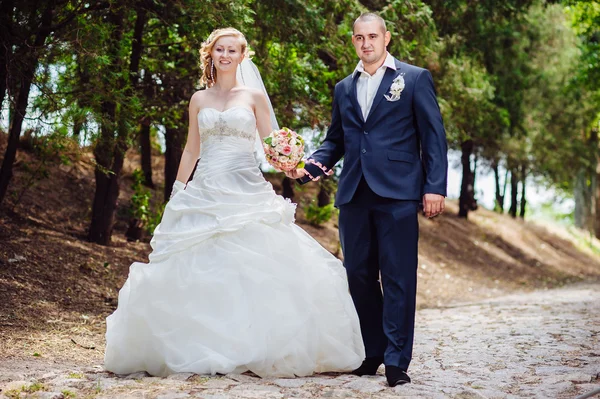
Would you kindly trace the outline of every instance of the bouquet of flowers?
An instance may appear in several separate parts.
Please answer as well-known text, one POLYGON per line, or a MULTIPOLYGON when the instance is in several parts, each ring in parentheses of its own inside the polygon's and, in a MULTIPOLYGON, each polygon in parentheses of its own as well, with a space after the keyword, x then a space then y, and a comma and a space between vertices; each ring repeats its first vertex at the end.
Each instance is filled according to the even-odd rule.
POLYGON ((279 130, 272 131, 269 136, 263 139, 263 146, 268 163, 274 167, 277 171, 289 171, 296 168, 301 168, 305 165, 302 161, 304 154, 304 139, 294 131, 288 128, 284 127, 279 130))

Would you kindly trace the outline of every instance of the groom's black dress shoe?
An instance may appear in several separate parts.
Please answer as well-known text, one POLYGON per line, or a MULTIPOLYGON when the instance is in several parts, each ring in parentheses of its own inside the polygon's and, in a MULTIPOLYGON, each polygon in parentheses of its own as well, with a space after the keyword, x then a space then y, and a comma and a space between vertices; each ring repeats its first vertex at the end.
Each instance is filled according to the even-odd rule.
POLYGON ((398 385, 406 384, 412 382, 406 371, 398 367, 393 366, 389 366, 385 365, 385 372, 388 384, 391 387, 398 385))
POLYGON ((363 362, 361 366, 353 371, 352 370, 352 374, 359 376, 368 375, 376 375, 377 371, 379 367, 383 362, 383 357, 372 357, 370 358, 366 358, 363 362))

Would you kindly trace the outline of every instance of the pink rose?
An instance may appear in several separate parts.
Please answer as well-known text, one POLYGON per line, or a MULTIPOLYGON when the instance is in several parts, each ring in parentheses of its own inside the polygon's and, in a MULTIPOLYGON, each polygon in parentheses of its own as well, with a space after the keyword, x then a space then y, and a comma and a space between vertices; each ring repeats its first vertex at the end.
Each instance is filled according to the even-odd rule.
POLYGON ((287 146, 284 146, 281 152, 282 152, 282 154, 287 156, 291 154, 292 152, 292 147, 289 145, 285 145, 287 146))

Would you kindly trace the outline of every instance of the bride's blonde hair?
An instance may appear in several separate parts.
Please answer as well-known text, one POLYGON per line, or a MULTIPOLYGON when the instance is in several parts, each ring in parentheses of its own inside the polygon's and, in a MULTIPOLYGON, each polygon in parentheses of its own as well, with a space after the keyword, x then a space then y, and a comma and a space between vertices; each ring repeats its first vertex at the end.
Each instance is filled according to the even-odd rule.
POLYGON ((210 87, 216 82, 217 76, 217 70, 213 67, 211 62, 212 60, 211 53, 214 46, 218 39, 227 36, 232 36, 239 39, 241 46, 241 52, 245 57, 249 57, 248 44, 244 35, 238 30, 231 27, 216 29, 210 34, 206 41, 203 42, 200 49, 200 65, 202 72, 200 79, 200 85, 210 87))

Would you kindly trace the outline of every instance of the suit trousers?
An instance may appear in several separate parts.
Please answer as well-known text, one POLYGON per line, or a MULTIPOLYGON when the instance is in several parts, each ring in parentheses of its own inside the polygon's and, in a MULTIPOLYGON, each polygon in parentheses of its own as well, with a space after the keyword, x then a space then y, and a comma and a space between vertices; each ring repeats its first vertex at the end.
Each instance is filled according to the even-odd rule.
POLYGON ((399 200, 381 197, 372 191, 363 176, 353 197, 349 203, 340 206, 339 221, 340 238, 350 290, 359 318, 367 357, 383 357, 385 365, 394 366, 407 370, 412 357, 416 300, 418 253, 418 221, 419 201, 399 200))

